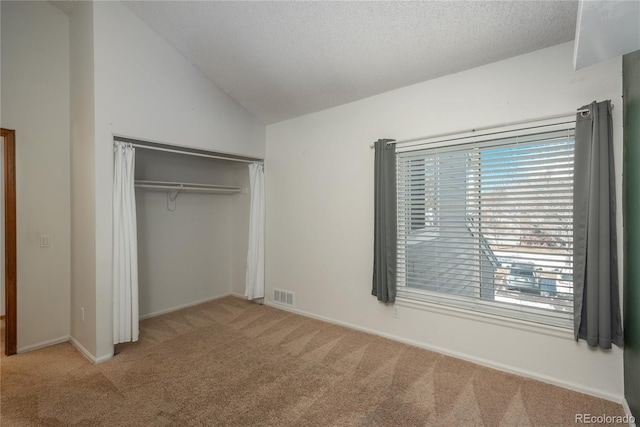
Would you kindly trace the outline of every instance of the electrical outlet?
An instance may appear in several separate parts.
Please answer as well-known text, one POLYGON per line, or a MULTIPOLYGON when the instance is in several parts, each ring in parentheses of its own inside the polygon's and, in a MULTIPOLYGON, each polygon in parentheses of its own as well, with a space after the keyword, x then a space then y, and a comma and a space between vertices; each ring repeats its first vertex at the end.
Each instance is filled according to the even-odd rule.
POLYGON ((399 311, 398 307, 395 307, 395 305, 392 309, 392 317, 395 318, 399 318, 399 311))

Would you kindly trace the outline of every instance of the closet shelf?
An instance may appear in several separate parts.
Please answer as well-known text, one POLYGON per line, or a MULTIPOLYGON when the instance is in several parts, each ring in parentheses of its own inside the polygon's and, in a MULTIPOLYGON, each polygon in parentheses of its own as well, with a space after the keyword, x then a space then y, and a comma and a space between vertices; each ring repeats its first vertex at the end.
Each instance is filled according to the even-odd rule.
POLYGON ((232 186, 208 184, 176 182, 155 181, 136 180, 134 183, 135 187, 150 191, 172 191, 190 193, 228 194, 236 194, 242 192, 242 188, 238 186, 232 186))

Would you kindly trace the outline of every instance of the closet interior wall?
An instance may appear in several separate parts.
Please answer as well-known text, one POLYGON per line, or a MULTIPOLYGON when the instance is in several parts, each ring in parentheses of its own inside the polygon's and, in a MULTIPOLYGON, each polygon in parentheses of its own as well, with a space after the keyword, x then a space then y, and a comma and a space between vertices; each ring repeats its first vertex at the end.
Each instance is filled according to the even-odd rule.
MULTIPOLYGON (((147 318, 234 293, 243 294, 248 238, 250 195, 247 191, 233 195, 180 192, 168 210, 167 192, 136 188, 139 282, 139 312, 141 318, 147 318)), ((247 163, 205 158, 137 148, 136 154, 135 180, 161 181, 238 186, 249 189, 249 176, 247 163)))

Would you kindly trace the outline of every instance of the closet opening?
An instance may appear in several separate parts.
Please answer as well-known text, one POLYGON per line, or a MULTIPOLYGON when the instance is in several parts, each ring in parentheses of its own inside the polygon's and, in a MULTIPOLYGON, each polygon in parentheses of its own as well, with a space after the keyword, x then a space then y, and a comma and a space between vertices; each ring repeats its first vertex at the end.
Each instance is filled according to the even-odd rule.
MULTIPOLYGON (((135 151, 134 174, 137 282, 137 312, 132 301, 132 317, 142 320, 231 295, 246 298, 247 263, 249 247, 252 188, 249 165, 262 164, 262 159, 147 142, 125 138, 115 137, 113 141, 130 144, 135 151)), ((114 344, 136 340, 138 336, 125 334, 119 339, 114 336, 114 344)), ((114 233, 114 248, 118 244, 114 233)), ((115 278, 114 270, 114 287, 118 287, 115 278)))

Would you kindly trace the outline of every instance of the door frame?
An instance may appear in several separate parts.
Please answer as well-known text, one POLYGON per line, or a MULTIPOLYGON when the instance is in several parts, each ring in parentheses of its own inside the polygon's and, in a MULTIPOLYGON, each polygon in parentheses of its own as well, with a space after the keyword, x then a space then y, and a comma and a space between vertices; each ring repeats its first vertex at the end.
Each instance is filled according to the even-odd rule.
POLYGON ((16 204, 15 153, 15 130, 0 128, 0 134, 4 139, 4 167, 3 171, 4 175, 5 228, 5 344, 5 354, 9 356, 17 353, 17 251, 16 228, 16 204))

